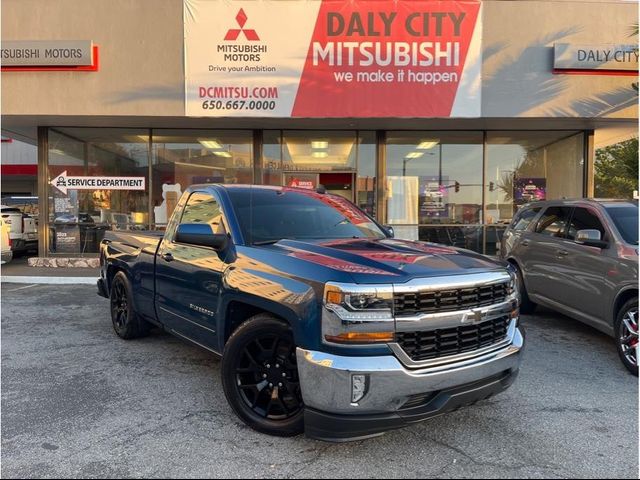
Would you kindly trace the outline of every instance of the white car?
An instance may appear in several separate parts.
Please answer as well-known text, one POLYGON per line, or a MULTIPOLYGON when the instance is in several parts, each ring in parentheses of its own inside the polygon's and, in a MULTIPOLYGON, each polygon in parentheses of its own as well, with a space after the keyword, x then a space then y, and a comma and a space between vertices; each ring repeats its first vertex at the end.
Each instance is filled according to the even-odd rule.
POLYGON ((10 227, 10 231, 9 235, 11 240, 13 253, 31 250, 36 250, 38 245, 37 219, 29 215, 23 213, 19 208, 0 205, 0 214, 5 223, 10 227))
POLYGON ((0 251, 1 255, 0 262, 2 264, 6 263, 12 260, 13 254, 11 247, 10 230, 10 226, 0 217, 0 251))

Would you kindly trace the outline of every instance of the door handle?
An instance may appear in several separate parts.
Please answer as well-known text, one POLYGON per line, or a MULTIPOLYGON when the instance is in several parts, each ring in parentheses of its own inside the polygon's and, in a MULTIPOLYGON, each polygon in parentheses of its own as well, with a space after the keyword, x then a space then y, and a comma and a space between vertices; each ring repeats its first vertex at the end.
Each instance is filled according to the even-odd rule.
POLYGON ((160 256, 165 260, 165 261, 170 262, 174 260, 174 258, 172 254, 170 253, 165 253, 160 256))
POLYGON ((530 242, 529 240, 523 240, 521 243, 522 246, 528 246, 530 242))
POLYGON ((559 256, 566 256, 570 253, 566 250, 558 250, 557 252, 559 256))

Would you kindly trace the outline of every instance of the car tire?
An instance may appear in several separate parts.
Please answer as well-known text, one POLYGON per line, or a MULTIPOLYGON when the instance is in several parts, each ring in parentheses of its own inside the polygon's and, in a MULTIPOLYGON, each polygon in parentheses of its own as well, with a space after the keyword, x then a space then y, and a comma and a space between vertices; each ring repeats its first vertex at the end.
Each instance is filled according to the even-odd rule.
POLYGON ((123 339, 128 340, 142 337, 148 334, 151 327, 149 323, 142 319, 135 311, 133 302, 131 285, 128 278, 124 272, 117 272, 111 283, 110 294, 110 303, 111 317, 114 330, 119 337, 123 339))
POLYGON ((521 299, 520 306, 520 312, 523 314, 530 314, 534 312, 537 306, 537 304, 531 301, 528 295, 521 270, 518 265, 513 264, 516 270, 518 286, 521 299))
POLYGON ((222 382, 225 395, 230 405, 239 418, 250 427, 260 432, 276 436, 293 436, 304 432, 304 406, 301 393, 296 361, 296 348, 290 327, 284 322, 268 314, 258 314, 239 326, 232 334, 224 349, 221 367, 222 382))
POLYGON ((632 373, 638 377, 638 299, 634 298, 627 301, 622 307, 618 313, 615 323, 615 336, 618 353, 623 364, 632 373))

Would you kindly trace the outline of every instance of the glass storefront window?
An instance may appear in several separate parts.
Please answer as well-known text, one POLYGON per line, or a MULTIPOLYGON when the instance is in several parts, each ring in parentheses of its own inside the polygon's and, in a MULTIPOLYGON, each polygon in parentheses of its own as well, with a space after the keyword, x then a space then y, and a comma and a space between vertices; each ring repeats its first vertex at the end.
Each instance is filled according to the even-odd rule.
MULTIPOLYGON (((356 131, 264 131, 263 136, 262 180, 264 184, 314 189, 322 184, 328 192, 342 196, 353 202, 355 194, 355 184, 356 158, 358 154, 358 137, 356 131)), ((370 147, 369 135, 365 139, 365 148, 370 147)))
POLYGON ((155 228, 164 228, 173 211, 178 200, 185 189, 191 185, 204 183, 253 184, 253 137, 251 131, 177 130, 154 129, 152 133, 152 155, 153 159, 152 170, 152 196, 153 212, 152 223, 155 228))
POLYGON ((376 189, 377 185, 376 166, 377 157, 376 152, 377 148, 376 143, 376 133, 372 131, 359 131, 358 136, 357 173, 356 204, 374 218, 376 217, 376 189))
POLYGON ((262 174, 262 183, 266 185, 282 186, 282 138, 281 131, 267 130, 263 132, 263 155, 261 168, 262 174))
POLYGON ((322 184, 327 191, 349 199, 382 223, 393 225, 397 238, 421 240, 457 246, 493 255, 498 252, 504 230, 521 204, 538 199, 584 196, 584 131, 510 131, 488 132, 450 131, 389 131, 384 145, 378 145, 376 131, 262 130, 262 159, 254 166, 252 130, 219 130, 95 128, 50 128, 48 132, 48 177, 41 180, 48 184, 48 253, 67 255, 95 254, 106 230, 164 228, 180 197, 187 187, 200 183, 252 183, 316 188, 322 184), (144 189, 59 189, 48 183, 66 171, 69 177, 132 177, 145 182, 144 189), (378 148, 383 148, 386 177, 378 178, 378 148), (375 199, 383 191, 385 198, 375 199))
MULTIPOLYGON (((482 189, 483 137, 481 132, 426 132, 388 132, 386 146, 386 169, 387 175, 386 196, 387 214, 386 223, 399 226, 394 229, 398 237, 415 240, 430 238, 435 230, 417 228, 421 225, 455 225, 476 224, 482 222, 482 189)), ((436 236, 450 237, 450 229, 444 229, 446 234, 436 236)))
POLYGON ((74 255, 93 254, 99 252, 99 244, 107 229, 122 230, 143 229, 148 227, 148 160, 149 130, 140 129, 70 128, 49 129, 48 139, 49 149, 48 153, 49 236, 48 252, 74 255), (114 189, 107 186, 97 186, 93 188, 67 188, 68 177, 80 177, 84 179, 99 179, 105 177, 132 177, 144 185, 144 189, 114 189), (49 182, 67 172, 57 183, 60 189, 49 182))
MULTIPOLYGON (((532 131, 528 132, 487 132, 486 183, 485 187, 486 215, 485 223, 493 226, 499 238, 519 207, 526 203, 538 200, 566 198, 578 198, 583 196, 584 154, 584 136, 583 132, 551 131, 532 131)), ((488 243, 486 253, 494 251, 488 243)))
POLYGON ((283 146, 282 169, 286 172, 316 171, 321 172, 342 171, 355 171, 356 159, 356 131, 283 131, 283 146))

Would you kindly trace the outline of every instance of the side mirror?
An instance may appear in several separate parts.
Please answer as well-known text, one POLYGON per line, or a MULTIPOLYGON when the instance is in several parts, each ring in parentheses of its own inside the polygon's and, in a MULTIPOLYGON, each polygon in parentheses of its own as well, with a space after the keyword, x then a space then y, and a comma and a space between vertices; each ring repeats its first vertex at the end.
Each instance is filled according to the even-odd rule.
POLYGON ((178 243, 200 246, 209 247, 215 250, 223 250, 227 247, 229 240, 228 234, 214 234, 210 225, 201 223, 185 223, 179 225, 176 233, 175 240, 178 243))
POLYGON ((601 231, 594 229, 585 229, 583 230, 578 230, 576 234, 575 242, 583 245, 601 248, 607 247, 607 242, 601 240, 601 231))
POLYGON ((384 225, 384 227, 391 238, 394 238, 394 230, 392 226, 388 225, 384 225))

